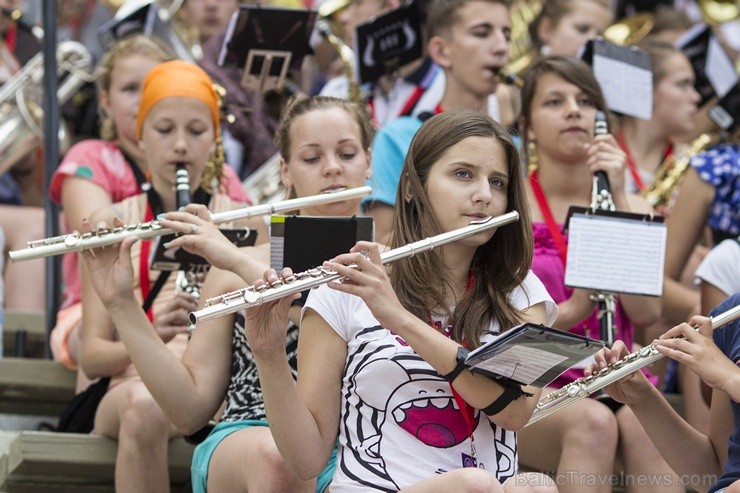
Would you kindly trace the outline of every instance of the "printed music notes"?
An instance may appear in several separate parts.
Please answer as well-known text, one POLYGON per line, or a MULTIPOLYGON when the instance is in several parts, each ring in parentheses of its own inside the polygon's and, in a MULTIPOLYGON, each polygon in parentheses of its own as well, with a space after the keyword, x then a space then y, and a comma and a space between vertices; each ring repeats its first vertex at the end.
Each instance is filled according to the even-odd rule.
POLYGON ((595 214, 571 211, 568 224, 568 252, 565 276, 565 284, 570 287, 576 287, 612 293, 622 293, 658 296, 662 294, 664 264, 664 255, 666 244, 666 227, 662 217, 657 216, 653 217, 627 213, 603 213, 595 214))

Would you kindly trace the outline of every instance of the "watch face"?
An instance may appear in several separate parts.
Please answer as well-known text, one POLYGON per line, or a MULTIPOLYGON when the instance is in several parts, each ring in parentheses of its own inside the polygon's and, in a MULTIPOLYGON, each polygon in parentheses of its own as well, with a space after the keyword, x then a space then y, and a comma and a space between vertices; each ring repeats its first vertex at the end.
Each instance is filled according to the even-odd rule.
POLYGON ((464 363, 469 353, 469 350, 461 346, 458 349, 456 361, 460 363, 464 363))

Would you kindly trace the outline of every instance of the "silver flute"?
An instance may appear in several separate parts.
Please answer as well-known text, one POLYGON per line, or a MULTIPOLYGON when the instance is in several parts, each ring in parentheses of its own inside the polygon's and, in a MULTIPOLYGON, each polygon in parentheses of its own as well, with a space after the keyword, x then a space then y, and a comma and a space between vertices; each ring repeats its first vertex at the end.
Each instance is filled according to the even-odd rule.
MULTIPOLYGON (((177 232, 171 229, 162 227, 158 220, 109 228, 101 228, 95 231, 82 234, 76 232, 69 234, 28 242, 26 248, 9 252, 10 260, 15 261, 23 261, 102 247, 118 243, 129 237, 135 237, 144 240, 177 232)), ((371 191, 371 187, 365 186, 329 192, 316 195, 260 205, 253 206, 212 214, 211 219, 213 223, 217 224, 260 216, 296 210, 307 207, 358 198, 368 195, 371 191)))
MULTIPOLYGON (((578 379, 553 392, 546 395, 539 400, 534 412, 527 426, 536 422, 605 387, 638 370, 655 362, 664 357, 657 349, 655 344, 650 344, 589 376, 578 379)), ((714 330, 740 317, 740 304, 710 319, 714 330)))
MULTIPOLYGON (((257 289, 250 286, 206 300, 203 308, 190 313, 190 320, 193 324, 233 313, 315 287, 333 281, 342 279, 342 276, 334 271, 318 267, 279 280, 269 285, 264 285, 257 289)), ((385 264, 431 250, 436 247, 464 239, 492 229, 519 220, 519 215, 517 211, 511 211, 502 215, 473 221, 468 226, 437 235, 385 252, 381 256, 381 262, 385 264)))

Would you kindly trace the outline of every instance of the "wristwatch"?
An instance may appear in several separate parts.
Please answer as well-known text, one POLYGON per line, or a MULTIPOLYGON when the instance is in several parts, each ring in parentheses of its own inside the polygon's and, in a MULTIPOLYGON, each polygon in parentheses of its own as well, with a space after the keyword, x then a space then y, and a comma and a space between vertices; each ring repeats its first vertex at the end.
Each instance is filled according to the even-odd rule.
POLYGON ((470 351, 462 346, 459 346, 457 351, 456 360, 456 367, 452 371, 447 374, 442 376, 444 379, 451 383, 457 378, 461 372, 467 368, 465 361, 470 351))

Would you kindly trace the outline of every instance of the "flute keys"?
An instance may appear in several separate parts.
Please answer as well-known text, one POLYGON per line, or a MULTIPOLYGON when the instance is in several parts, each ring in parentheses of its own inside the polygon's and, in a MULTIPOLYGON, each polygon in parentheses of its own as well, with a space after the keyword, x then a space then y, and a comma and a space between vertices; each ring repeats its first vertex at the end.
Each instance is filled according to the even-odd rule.
POLYGON ((281 279, 277 279, 279 280, 274 281, 269 284, 269 287, 274 289, 277 288, 278 288, 284 284, 284 283, 281 279))
POLYGON ((69 248, 76 246, 79 241, 80 238, 76 235, 66 235, 63 240, 66 247, 71 247, 69 248))

